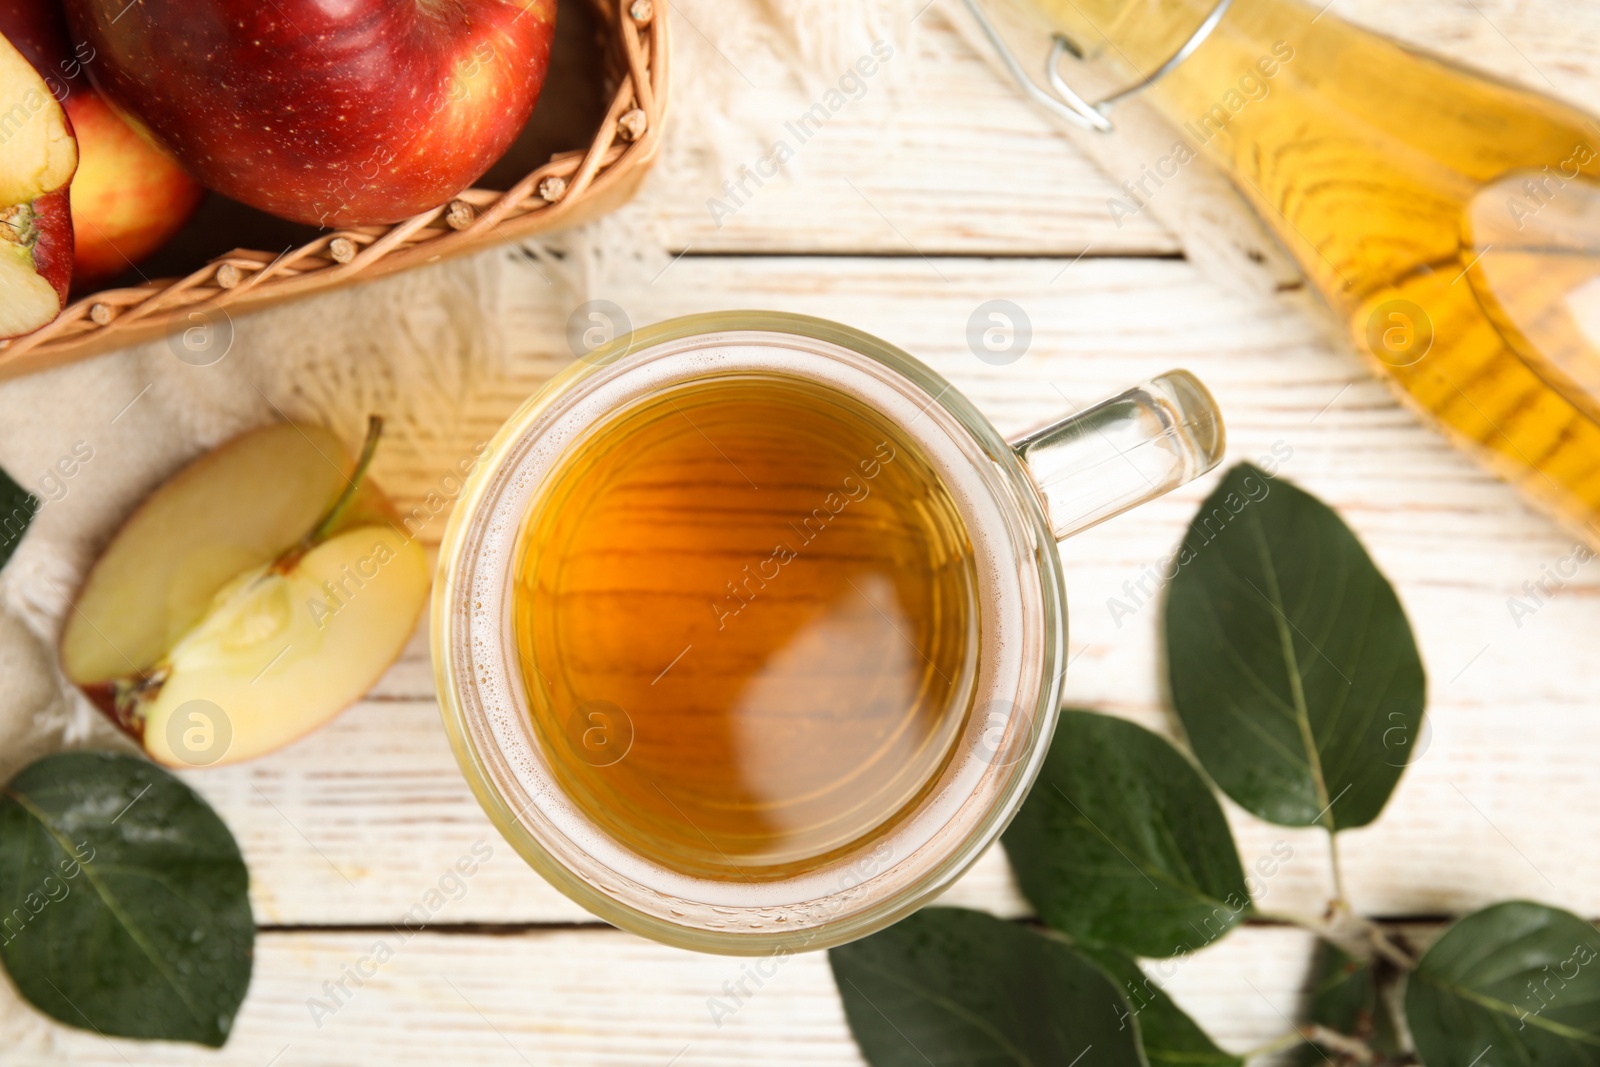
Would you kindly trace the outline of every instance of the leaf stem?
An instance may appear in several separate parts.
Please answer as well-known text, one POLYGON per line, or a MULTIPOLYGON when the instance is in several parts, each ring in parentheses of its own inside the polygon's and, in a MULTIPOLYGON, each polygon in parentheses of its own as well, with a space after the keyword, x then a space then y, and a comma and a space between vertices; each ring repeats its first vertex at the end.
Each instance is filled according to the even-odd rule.
POLYGON ((1240 1058, 1246 1062, 1262 1057, 1271 1055, 1291 1049, 1306 1042, 1305 1036, 1297 1029, 1289 1032, 1273 1040, 1247 1050, 1240 1054, 1240 1058))
POLYGON ((1311 1043, 1348 1057, 1361 1064, 1372 1064, 1377 1058, 1375 1051, 1360 1039, 1335 1031, 1319 1024, 1305 1024, 1277 1038, 1242 1053, 1241 1058, 1247 1061, 1285 1051, 1304 1043, 1311 1043))
POLYGON ((1340 1033, 1318 1024, 1309 1024, 1299 1028, 1307 1041, 1353 1059, 1359 1064, 1372 1064, 1376 1059, 1376 1054, 1368 1044, 1356 1038, 1340 1033))
POLYGON ((1345 888, 1338 846, 1337 832, 1329 827, 1327 833, 1331 874, 1334 892, 1333 906, 1353 913, 1345 888))
POLYGON ((1305 929, 1332 941, 1335 932, 1332 925, 1316 918, 1295 913, 1270 911, 1257 908, 1253 913, 1254 918, 1267 922, 1295 926, 1305 929))
POLYGON ((1351 949, 1359 944, 1369 948, 1403 971, 1414 970, 1417 961, 1397 944, 1374 922, 1347 910, 1335 913, 1336 922, 1288 912, 1271 912, 1258 909, 1253 913, 1257 919, 1300 927, 1309 931, 1326 941, 1351 949))
POLYGON ((1416 966, 1416 959, 1391 940, 1385 932, 1374 923, 1363 918, 1362 922, 1365 928, 1372 947, 1387 960, 1403 971, 1412 971, 1416 966))
POLYGON ((1371 948, 1401 970, 1409 971, 1415 968, 1416 960, 1394 943, 1379 926, 1355 911, 1348 898, 1344 881, 1336 831, 1328 829, 1330 863, 1334 894, 1329 908, 1335 929, 1341 925, 1355 925, 1371 948))

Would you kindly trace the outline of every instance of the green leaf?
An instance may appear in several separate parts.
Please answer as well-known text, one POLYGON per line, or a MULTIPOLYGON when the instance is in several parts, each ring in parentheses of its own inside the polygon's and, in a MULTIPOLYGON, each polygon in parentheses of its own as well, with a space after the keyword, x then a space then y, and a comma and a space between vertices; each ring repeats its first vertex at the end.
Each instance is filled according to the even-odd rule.
POLYGON ((221 1047, 250 981, 254 935, 246 868, 230 831, 203 800, 169 773, 143 759, 114 753, 70 752, 47 757, 29 766, 0 792, 0 956, 20 992, 43 1012, 65 1023, 109 1035, 189 1041, 221 1047))
POLYGON ((1215 795, 1189 761, 1164 739, 1126 720, 1069 708, 1063 712, 1037 784, 1002 839, 1021 888, 1045 922, 1069 934, 1075 942, 1113 946, 1141 956, 1159 958, 1189 953, 1223 936, 1250 911, 1250 896, 1232 836, 1215 795))
POLYGON ((829 957, 851 1030, 872 1067, 1139 1067, 1147 1062, 1140 1053, 1125 999, 1103 972, 1062 943, 980 912, 938 907, 922 910, 886 930, 830 951, 829 957))
POLYGON ((1243 463, 1229 471, 1191 524, 1180 549, 1166 604, 1165 630, 1172 699, 1200 764, 1232 799, 1261 818, 1286 826, 1322 825, 1331 831, 1367 825, 1380 815, 1419 736, 1425 700, 1425 677, 1408 622, 1394 592, 1350 530, 1329 507, 1296 487, 1243 463))
POLYGON ((0 567, 4 566, 14 552, 22 537, 41 505, 39 501, 14 481, 4 470, 0 470, 0 567))
POLYGON ((1404 1011, 1419 1054, 1427 1067, 1591 1067, 1600 1063, 1600 937, 1589 923, 1565 911, 1529 902, 1508 902, 1482 910, 1457 922, 1426 952, 1408 981, 1404 1011))
MULTIPOLYGON (((1330 942, 1319 941, 1314 959, 1312 993, 1308 1020, 1341 1034, 1355 1037, 1384 1056, 1398 1055, 1398 1044, 1390 1014, 1380 998, 1377 967, 1385 967, 1387 976, 1393 978, 1393 970, 1385 964, 1352 956, 1330 942)), ((1342 1067, 1349 1059, 1311 1045, 1301 1046, 1297 1062, 1300 1067, 1323 1067, 1331 1060, 1342 1067)))
POLYGON ((1143 972, 1132 958, 1114 949, 1077 945, 1075 950, 1101 967, 1122 990, 1131 1015, 1135 1019, 1144 1051, 1151 1067, 1243 1067, 1243 1058, 1225 1052, 1143 972))

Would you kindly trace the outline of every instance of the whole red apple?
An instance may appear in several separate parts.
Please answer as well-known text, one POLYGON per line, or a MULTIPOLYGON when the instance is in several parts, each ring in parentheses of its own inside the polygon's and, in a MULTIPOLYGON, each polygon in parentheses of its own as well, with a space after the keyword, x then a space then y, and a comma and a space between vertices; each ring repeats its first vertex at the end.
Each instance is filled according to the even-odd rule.
POLYGON ((77 146, 68 117, 39 73, 9 41, 0 37, 0 340, 31 332, 54 319, 66 301, 71 275, 72 234, 68 187, 78 162, 77 146))
POLYGON ((472 183, 507 149, 528 119, 546 74, 555 15, 555 0, 90 0, 66 0, 69 23, 77 38, 96 50, 90 76, 112 101, 131 113, 201 181, 216 191, 287 219, 324 226, 393 222, 439 205, 472 183))
POLYGON ((80 286, 122 273, 155 251, 183 227, 198 205, 204 190, 170 155, 132 130, 89 82, 87 68, 97 57, 90 44, 70 44, 63 12, 57 0, 0 0, 0 34, 4 34, 43 76, 53 96, 62 103, 77 135, 80 163, 71 185, 71 211, 74 233, 73 282, 80 286))
POLYGON ((172 156, 138 134, 97 92, 86 86, 67 100, 67 110, 79 139, 80 162, 70 190, 75 239, 74 284, 79 285, 101 281, 126 271, 159 249, 186 224, 202 200, 205 189, 180 166, 172 156))

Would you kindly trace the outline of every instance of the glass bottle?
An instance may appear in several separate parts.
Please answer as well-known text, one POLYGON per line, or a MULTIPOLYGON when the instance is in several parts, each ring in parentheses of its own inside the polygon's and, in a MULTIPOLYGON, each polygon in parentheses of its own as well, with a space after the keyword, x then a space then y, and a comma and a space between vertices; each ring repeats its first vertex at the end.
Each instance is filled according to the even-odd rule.
MULTIPOLYGON (((1399 387, 1402 397, 1488 466, 1594 544, 1600 544, 1600 184, 1600 124, 1573 107, 1382 37, 1296 0, 1027 0, 1059 42, 1047 69, 1054 96, 1072 98, 1071 79, 1106 68, 1152 103, 1178 134, 1172 157, 1153 161, 1144 186, 1170 178, 1197 154, 1220 166, 1280 239, 1356 345, 1399 387), (1064 50, 1096 63, 1055 62, 1064 50)), ((1082 124, 1109 129, 1104 103, 1080 108, 1082 124)))

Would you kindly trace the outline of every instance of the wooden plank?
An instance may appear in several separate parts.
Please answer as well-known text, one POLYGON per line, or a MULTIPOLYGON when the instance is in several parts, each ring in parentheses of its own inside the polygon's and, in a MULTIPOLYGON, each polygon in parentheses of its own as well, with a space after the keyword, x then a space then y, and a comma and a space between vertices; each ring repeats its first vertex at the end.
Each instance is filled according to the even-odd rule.
MULTIPOLYGON (((740 980, 754 961, 685 953, 611 931, 581 930, 508 934, 418 935, 403 943, 395 934, 308 932, 265 934, 258 942, 255 978, 231 1040, 221 1051, 101 1038, 90 1032, 56 1029, 49 1049, 37 1050, 20 1024, 11 1028, 5 1062, 16 1067, 70 1063, 91 1067, 204 1064, 208 1067, 340 1067, 357 1062, 399 1066, 465 1062, 485 1065, 656 1065, 662 1067, 860 1065, 824 953, 790 956, 732 1015, 713 1017, 711 998, 732 1004, 724 985, 740 980), (386 940, 394 956, 379 964, 375 944, 386 940), (345 978, 349 997, 325 987, 345 978), (368 974, 359 987, 345 976, 360 969, 368 974)), ((1284 1034, 1302 994, 1313 938, 1289 927, 1245 927, 1211 948, 1164 966, 1166 988, 1222 1045, 1242 1051, 1284 1034)))
MULTIPOLYGON (((1230 461, 1289 452, 1281 472, 1340 509, 1394 581, 1412 620, 1431 679, 1432 741, 1380 823, 1342 839, 1348 883, 1360 908, 1385 915, 1436 915, 1522 894, 1600 916, 1600 856, 1570 844, 1600 831, 1594 764, 1600 756, 1600 727, 1588 711, 1600 669, 1586 642, 1600 621, 1600 568, 1586 567, 1533 614, 1514 620, 1507 602, 1571 551, 1571 541, 1401 409, 1352 357, 1323 343, 1297 314, 1266 302, 1219 294, 1181 261, 1048 260, 730 259, 686 257, 657 280, 611 294, 639 321, 716 307, 768 306, 838 318, 901 344, 954 382, 1009 434, 1173 366, 1188 366, 1210 384, 1229 419, 1230 461), (1017 302, 1033 320, 1033 347, 1015 364, 991 367, 966 348, 965 322, 978 302, 998 296, 1017 302)), ((407 889, 419 872, 441 871, 478 837, 497 842, 456 772, 437 724, 425 648, 419 639, 368 700, 321 733, 256 764, 191 774, 238 834, 253 868, 257 912, 264 923, 391 922, 412 903, 407 889)), ((1159 686, 1158 621, 1148 570, 1170 553, 1214 476, 1075 539, 1063 547, 1073 608, 1067 699, 1173 732, 1159 686)), ((564 309, 543 289, 523 291, 507 320, 520 345, 506 374, 484 376, 465 417, 427 441, 396 441, 379 474, 411 506, 570 354, 560 351, 564 309)), ((1230 813, 1247 863, 1285 841, 1295 855, 1266 885, 1268 908, 1319 912, 1327 892, 1326 846, 1317 833, 1271 828, 1235 810, 1230 813)), ((573 920, 581 914, 507 854, 488 866, 452 921, 573 920)), ((959 899, 1015 915, 1020 909, 1000 857, 990 856, 957 891, 959 899)), ((435 537, 445 523, 442 509, 423 533, 435 537)))
MULTIPOLYGON (((751 84, 739 83, 742 113, 761 114, 741 150, 710 159, 701 129, 672 131, 658 173, 645 184, 637 212, 675 252, 950 254, 1032 254, 1073 256, 1090 247, 1097 254, 1170 254, 1180 250, 1176 239, 1145 212, 1116 224, 1107 205, 1127 175, 1104 175, 954 32, 936 4, 915 24, 910 45, 867 81, 867 89, 803 144, 785 126, 817 101, 807 92, 763 70, 750 69, 751 84), (708 201, 731 203, 722 183, 741 180, 740 166, 751 168, 781 139, 796 151, 785 172, 759 183, 746 177, 744 202, 731 215, 715 218, 708 201)), ((1376 0, 1338 0, 1330 13, 1588 109, 1600 88, 1600 74, 1591 61, 1594 41, 1600 38, 1600 10, 1591 5, 1521 4, 1511 0, 1413 0, 1401 6, 1376 0)), ((738 24, 725 28, 702 1, 678 7, 704 33, 737 55, 738 24)), ((673 40, 680 54, 711 65, 726 63, 688 28, 673 40)), ((674 125, 711 122, 676 108, 674 125)), ((713 122, 727 136, 725 120, 713 122)))
MULTIPOLYGON (((654 227, 673 251, 882 253, 895 255, 1044 253, 1072 256, 1091 246, 1102 254, 1176 254, 1177 240, 1160 224, 1143 217, 1116 223, 1106 207, 1117 186, 1064 140, 1045 118, 995 75, 936 12, 930 12, 914 29, 911 44, 892 55, 823 125, 799 123, 844 69, 807 90, 767 68, 749 67, 749 83, 738 82, 738 113, 757 116, 741 138, 722 118, 711 124, 732 145, 718 157, 708 155, 702 128, 681 129, 696 119, 679 111, 658 173, 647 180, 634 212, 654 227), (780 172, 768 160, 787 159, 780 172)), ((715 67, 727 63, 691 31, 675 34, 674 46, 715 67)), ((703 2, 676 9, 715 37, 721 17, 700 17, 711 7, 703 2)))

